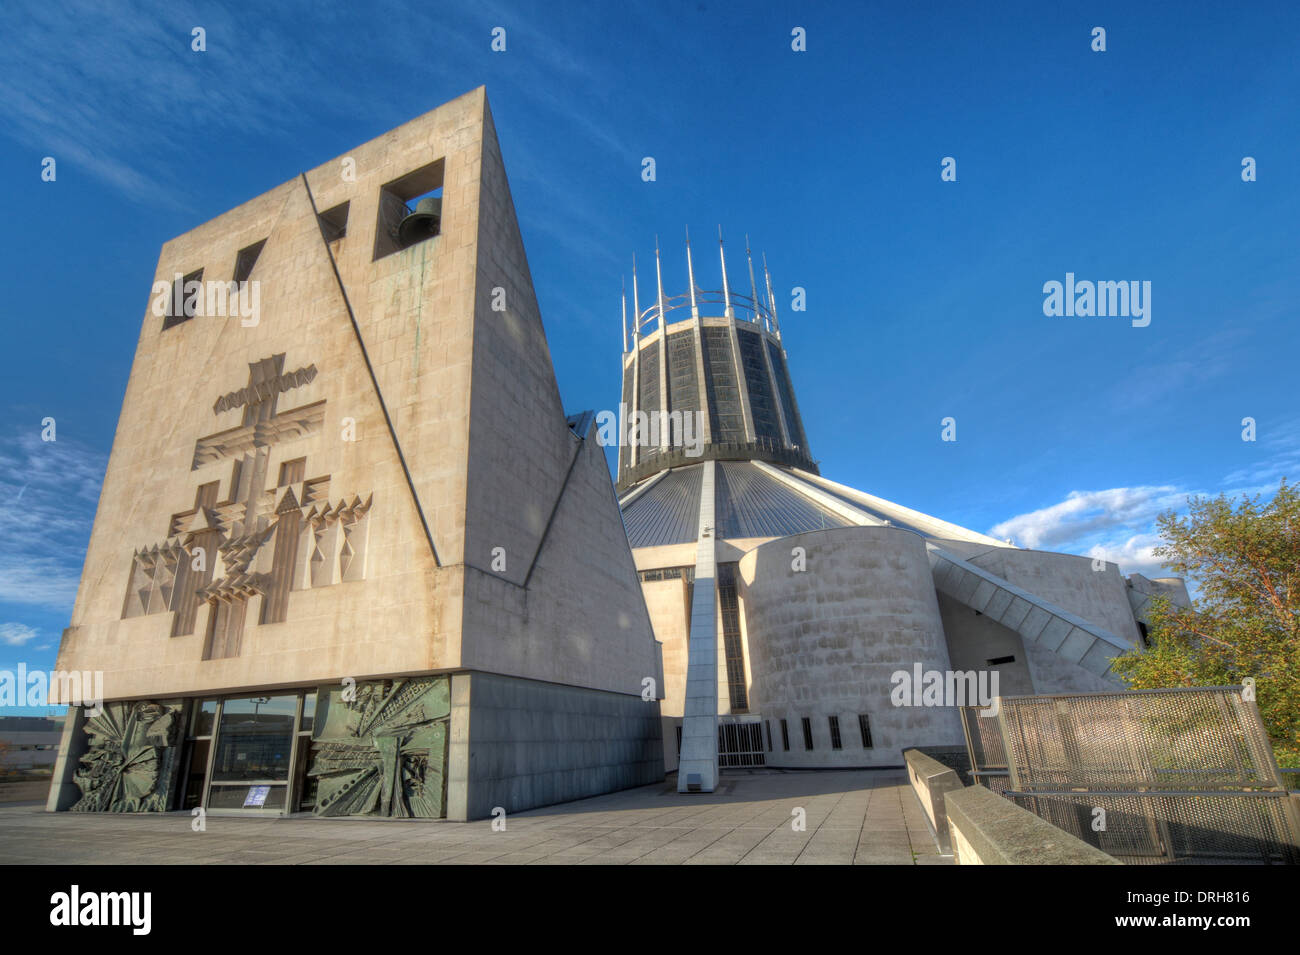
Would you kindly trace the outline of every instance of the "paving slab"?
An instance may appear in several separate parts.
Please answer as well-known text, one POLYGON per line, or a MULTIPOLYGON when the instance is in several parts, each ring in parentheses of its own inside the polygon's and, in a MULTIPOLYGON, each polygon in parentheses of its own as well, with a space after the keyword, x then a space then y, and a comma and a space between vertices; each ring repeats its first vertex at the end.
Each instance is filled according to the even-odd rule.
POLYGON ((208 814, 205 831, 194 833, 189 812, 129 815, 46 813, 38 803, 0 805, 0 864, 209 864, 220 865, 455 864, 717 865, 748 864, 952 864, 952 857, 941 855, 902 770, 790 771, 784 770, 724 771, 717 793, 678 794, 672 781, 508 815, 506 831, 493 830, 491 819, 465 823, 423 820, 321 819, 313 816, 247 817, 208 814), (796 809, 802 809, 803 828, 795 831, 796 809))

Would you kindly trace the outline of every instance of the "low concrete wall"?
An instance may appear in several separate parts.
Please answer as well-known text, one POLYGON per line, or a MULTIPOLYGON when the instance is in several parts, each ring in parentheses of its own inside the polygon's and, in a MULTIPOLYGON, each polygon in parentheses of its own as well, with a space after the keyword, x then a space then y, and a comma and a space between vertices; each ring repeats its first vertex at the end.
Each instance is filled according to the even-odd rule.
POLYGON ((73 779, 81 757, 88 750, 89 740, 83 729, 86 721, 85 707, 73 705, 68 708, 62 731, 62 736, 50 783, 47 788, 46 809, 51 812, 67 810, 81 798, 82 792, 73 779))
POLYGON ((932 746, 926 745, 911 747, 930 757, 956 773, 963 786, 973 784, 973 778, 971 772, 972 767, 966 745, 932 746))
POLYGON ((997 794, 981 786, 972 786, 946 795, 945 803, 952 846, 957 865, 1120 865, 1118 861, 997 794))
POLYGON ((911 784, 929 820, 941 852, 952 853, 952 849, 945 803, 946 794, 964 788, 961 780, 955 771, 915 748, 902 751, 911 784))

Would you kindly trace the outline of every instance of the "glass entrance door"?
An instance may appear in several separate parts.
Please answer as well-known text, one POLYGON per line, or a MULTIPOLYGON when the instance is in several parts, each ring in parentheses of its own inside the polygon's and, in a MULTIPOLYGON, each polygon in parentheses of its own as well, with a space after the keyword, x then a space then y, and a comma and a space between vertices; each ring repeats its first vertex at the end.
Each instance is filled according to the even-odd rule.
POLYGON ((282 813, 288 801, 292 762, 299 715, 300 693, 286 695, 223 699, 217 717, 205 805, 207 809, 282 813))

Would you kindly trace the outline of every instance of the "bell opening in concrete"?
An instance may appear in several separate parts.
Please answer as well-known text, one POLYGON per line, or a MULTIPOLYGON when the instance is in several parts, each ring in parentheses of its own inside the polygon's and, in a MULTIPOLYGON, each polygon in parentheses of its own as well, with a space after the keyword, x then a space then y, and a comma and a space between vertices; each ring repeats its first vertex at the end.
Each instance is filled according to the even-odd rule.
POLYGON ((441 230, 443 187, 445 160, 441 158, 416 169, 382 186, 380 192, 374 256, 375 261, 440 234, 441 230))

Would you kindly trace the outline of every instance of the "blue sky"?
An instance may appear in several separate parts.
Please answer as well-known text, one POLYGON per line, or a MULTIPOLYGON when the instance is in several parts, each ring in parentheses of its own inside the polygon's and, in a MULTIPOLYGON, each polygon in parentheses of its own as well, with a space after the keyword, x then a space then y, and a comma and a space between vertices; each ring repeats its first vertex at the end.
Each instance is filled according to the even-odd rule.
POLYGON ((1062 4, 476 3, 279 4, 143 3, 109 13, 98 3, 7 2, 0 10, 0 171, 6 287, 0 404, 0 665, 50 668, 72 601, 160 244, 170 238, 475 86, 487 84, 562 393, 569 410, 610 408, 618 401, 619 289, 634 254, 648 263, 659 235, 670 294, 685 290, 684 228, 696 238, 701 286, 718 282, 707 240, 722 225, 736 282, 743 285, 743 235, 768 256, 809 443, 826 476, 1026 546, 1098 554, 1150 573, 1153 515, 1195 493, 1269 491, 1300 465, 1300 404, 1295 400, 1300 194, 1292 167, 1300 153, 1300 8, 1293 4, 1062 4), (1136 329, 1124 318, 1045 317, 1042 286, 1070 272, 1082 279, 1151 281, 1151 325, 1136 329), (942 157, 957 159, 957 182, 940 181, 942 157), (790 311, 792 287, 807 289, 807 312, 790 311), (1258 182, 1241 181, 1242 157, 1257 159, 1258 182), (958 441, 940 441, 940 420, 955 417, 958 441), (42 157, 57 158, 57 181, 41 182, 42 157), (192 27, 206 29, 207 52, 190 51, 192 27), (1091 51, 1092 27, 1107 29, 1107 52, 1091 51), (40 441, 42 418, 56 418, 57 442, 40 441), (1244 416, 1257 419, 1258 441, 1240 440, 1244 416), (807 51, 791 51, 793 27, 806 28, 807 51), (506 28, 507 51, 490 50, 495 26, 506 28), (656 158, 657 181, 641 180, 644 156, 656 158))

